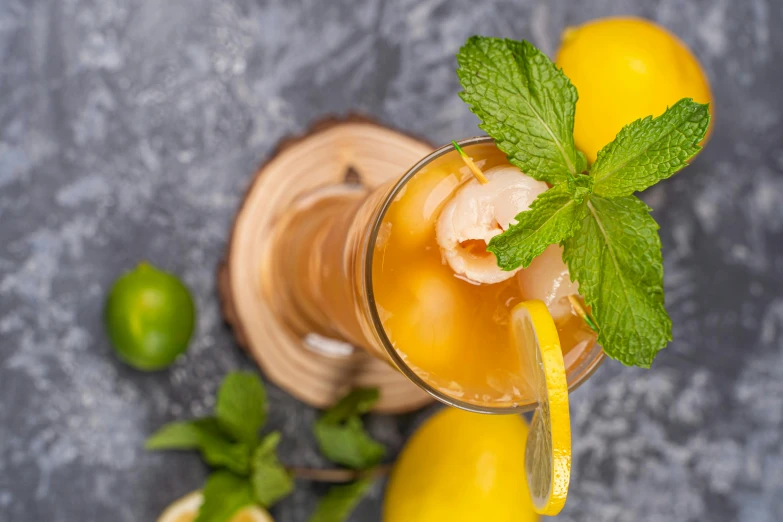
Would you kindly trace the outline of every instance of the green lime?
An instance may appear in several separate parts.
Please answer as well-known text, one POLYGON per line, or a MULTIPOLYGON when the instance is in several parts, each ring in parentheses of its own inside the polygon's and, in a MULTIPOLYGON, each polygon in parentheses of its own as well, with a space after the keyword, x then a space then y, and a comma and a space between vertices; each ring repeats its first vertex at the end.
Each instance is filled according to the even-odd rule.
POLYGON ((110 291, 105 307, 105 321, 108 334, 118 356, 128 364, 140 370, 158 370, 170 365, 179 355, 185 352, 195 324, 195 306, 189 290, 176 276, 157 269, 148 263, 142 262, 134 269, 121 276, 114 284, 110 291))

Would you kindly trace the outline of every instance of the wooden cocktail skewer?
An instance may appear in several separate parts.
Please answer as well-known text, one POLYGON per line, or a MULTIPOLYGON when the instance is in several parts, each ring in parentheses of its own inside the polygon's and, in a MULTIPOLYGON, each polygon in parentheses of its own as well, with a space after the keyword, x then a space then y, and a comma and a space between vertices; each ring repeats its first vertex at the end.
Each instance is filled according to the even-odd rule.
POLYGON ((479 182, 479 183, 484 184, 488 183, 488 180, 481 170, 475 164, 471 158, 467 155, 457 142, 452 140, 452 144, 460 155, 464 162, 468 167, 479 182))
POLYGON ((588 313, 576 295, 572 294, 568 296, 568 298, 572 307, 577 315, 582 318, 585 322, 594 332, 598 333, 598 328, 592 318, 588 313))

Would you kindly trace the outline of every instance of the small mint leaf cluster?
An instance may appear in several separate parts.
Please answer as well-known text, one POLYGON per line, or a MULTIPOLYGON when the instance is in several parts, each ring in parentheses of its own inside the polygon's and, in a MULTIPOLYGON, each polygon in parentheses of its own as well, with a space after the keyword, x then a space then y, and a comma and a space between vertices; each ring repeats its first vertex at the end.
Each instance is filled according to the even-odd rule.
MULTIPOLYGON (((145 445, 148 450, 198 450, 205 461, 214 469, 203 489, 203 501, 195 522, 228 522, 240 509, 253 505, 269 508, 290 494, 294 488, 294 476, 278 461, 277 450, 282 435, 275 431, 262 436, 258 435, 267 420, 268 405, 263 381, 254 373, 238 372, 226 375, 218 393, 213 416, 194 420, 167 424, 150 437, 145 445)), ((378 389, 356 389, 342 399, 316 422, 314 430, 321 451, 329 460, 356 470, 363 470, 375 466, 385 456, 385 448, 371 438, 364 429, 360 416, 368 412, 379 398, 378 389)), ((371 478, 361 477, 350 484, 332 487, 322 499, 309 522, 343 522, 374 483, 371 478)))
POLYGON ((292 477, 277 459, 276 448, 282 435, 276 431, 259 438, 259 432, 266 422, 268 407, 265 388, 259 377, 253 373, 237 372, 226 375, 217 395, 214 416, 190 421, 170 423, 160 429, 147 440, 146 448, 150 450, 199 450, 205 462, 216 469, 208 478, 203 491, 204 500, 195 522, 226 522, 240 509, 255 504, 268 508, 291 493, 294 486, 292 477))
POLYGON ((572 279, 577 281, 598 327, 598 339, 607 354, 625 364, 649 368, 656 354, 671 340, 671 321, 664 307, 663 266, 658 228, 647 206, 634 195, 681 170, 698 151, 711 121, 708 106, 683 98, 659 116, 640 119, 624 127, 613 141, 602 149, 589 170, 584 155, 574 146, 573 131, 577 92, 567 77, 540 51, 529 42, 474 36, 460 49, 458 75, 464 90, 460 95, 482 122, 479 127, 492 137, 511 163, 528 175, 551 185, 505 232, 493 238, 488 246, 504 271, 526 266, 550 244, 560 244, 572 279))
MULTIPOLYGON (((322 415, 315 424, 313 429, 320 451, 330 461, 358 471, 367 470, 379 464, 386 453, 386 448, 370 437, 363 425, 361 415, 368 413, 379 399, 380 395, 378 388, 357 388, 350 392, 322 415)), ((375 482, 369 478, 361 478, 349 484, 332 487, 320 501, 309 522, 342 522, 347 518, 375 482)))

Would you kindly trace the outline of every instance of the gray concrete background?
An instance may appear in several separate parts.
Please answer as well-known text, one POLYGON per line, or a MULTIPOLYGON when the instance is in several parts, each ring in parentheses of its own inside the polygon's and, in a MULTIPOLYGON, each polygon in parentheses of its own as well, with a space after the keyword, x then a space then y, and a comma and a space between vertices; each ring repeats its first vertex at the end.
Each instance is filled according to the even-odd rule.
MULTIPOLYGON (((207 471, 195 454, 147 454, 140 448, 146 435, 166 421, 207 413, 222 374, 234 368, 252 368, 221 321, 215 289, 215 266, 224 251, 230 222, 252 173, 281 137, 298 132, 319 116, 357 109, 438 143, 477 133, 476 122, 458 97, 454 54, 469 33, 528 38, 552 54, 564 26, 611 14, 638 14, 661 22, 693 47, 713 83, 717 119, 711 143, 690 169, 645 194, 662 226, 668 307, 674 322, 674 341, 648 372, 608 363, 573 397, 574 477, 563 521, 715 521, 778 522, 783 520, 783 138, 781 108, 783 4, 773 0, 481 1, 429 0, 372 1, 206 0, 1 0, 0 13, 0 521, 150 521, 173 499, 201 485, 207 471), (112 280, 142 258, 182 275, 195 294, 200 312, 197 335, 187 356, 165 372, 144 375, 121 365, 113 358, 101 325, 102 300, 112 280)), ((284 431, 283 460, 296 465, 321 465, 308 429, 316 413, 273 387, 271 426, 284 431)), ((408 417, 373 417, 372 430, 395 451, 432 409, 408 417)), ((322 488, 300 483, 295 495, 273 510, 278 522, 304 522, 322 488)), ((379 484, 351 521, 378 521, 382 491, 379 484)))

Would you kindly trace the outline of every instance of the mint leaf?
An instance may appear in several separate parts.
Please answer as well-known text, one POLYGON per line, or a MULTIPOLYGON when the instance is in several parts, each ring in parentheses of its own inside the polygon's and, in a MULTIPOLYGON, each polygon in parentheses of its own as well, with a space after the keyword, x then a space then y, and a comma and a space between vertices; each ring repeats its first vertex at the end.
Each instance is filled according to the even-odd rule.
POLYGON ((339 423, 353 416, 360 415, 368 413, 380 398, 380 391, 376 388, 356 388, 351 391, 325 412, 320 421, 331 423, 339 423))
POLYGON ((479 127, 493 137, 499 149, 508 155, 509 161, 531 177, 554 184, 580 172, 587 163, 578 154, 574 145, 573 134, 575 106, 578 97, 576 90, 567 77, 540 51, 528 42, 477 36, 469 38, 457 55, 459 66, 457 72, 464 91, 459 95, 482 122, 479 127))
POLYGON ((501 234, 491 239, 487 249, 497 257, 498 266, 504 270, 513 270, 521 266, 526 267, 551 244, 561 242, 574 234, 578 229, 587 210, 585 204, 576 202, 567 183, 561 183, 539 195, 528 210, 516 215, 517 223, 512 225, 501 234))
POLYGON ((267 412, 266 392, 261 380, 255 373, 235 372, 226 375, 218 392, 215 411, 219 424, 224 431, 232 436, 238 441, 253 445, 258 441, 258 432, 266 420, 267 412))
POLYGON ((149 450, 187 450, 198 449, 201 453, 203 458, 210 466, 227 468, 241 475, 245 475, 249 472, 250 464, 250 447, 243 443, 234 443, 221 430, 216 418, 205 418, 200 420, 173 423, 166 425, 148 439, 145 447, 149 450))
POLYGON ((353 469, 366 469, 379 463, 385 455, 385 447, 371 438, 364 429, 361 420, 357 417, 351 417, 346 422, 341 424, 317 423, 314 429, 314 433, 321 451, 328 460, 353 469))
POLYGON ((224 439, 203 434, 199 446, 203 458, 210 466, 218 468, 224 467, 240 475, 246 476, 249 472, 250 468, 250 457, 251 451, 249 446, 243 443, 233 443, 229 442, 224 439))
POLYGON ((241 477, 227 471, 217 471, 210 475, 203 490, 204 499, 195 522, 227 522, 241 509, 254 503, 252 492, 248 479, 241 477))
POLYGON ((662 254, 657 224, 649 214, 650 209, 635 196, 607 199, 593 194, 587 203, 588 211, 582 222, 579 232, 563 242, 564 256, 572 278, 579 280, 580 290, 599 328, 599 341, 608 355, 627 365, 649 367, 655 356, 671 339, 671 321, 664 307, 662 254))
POLYGON ((576 169, 577 173, 586 173, 588 164, 585 154, 578 150, 576 151, 577 157, 577 167, 576 169))
POLYGON ((268 508, 291 493, 294 487, 293 480, 287 471, 280 463, 277 458, 276 449, 280 441, 281 436, 279 432, 274 432, 267 435, 253 452, 251 480, 255 500, 264 507, 268 508))
POLYGON ((708 105, 695 103, 690 99, 682 99, 657 118, 647 117, 636 121, 624 127, 613 141, 600 151, 590 173, 594 180, 594 190, 596 194, 607 197, 616 197, 629 195, 637 191, 641 191, 672 175, 687 165, 687 161, 695 155, 701 148, 699 144, 705 136, 710 120, 708 105))
POLYGON ((374 482, 369 479, 362 479, 347 485, 332 487, 319 503, 314 513, 309 520, 309 522, 344 522, 370 489, 374 482))
POLYGON ((385 447, 372 439, 366 431, 360 418, 360 414, 366 413, 379 398, 379 393, 377 389, 358 389, 351 392, 330 409, 315 423, 314 432, 320 450, 330 461, 355 469, 364 469, 374 466, 382 460, 385 454, 385 447))
POLYGON ((148 450, 189 450, 198 449, 199 445, 199 428, 195 421, 185 421, 183 422, 175 422, 165 425, 147 439, 144 447, 148 450))

